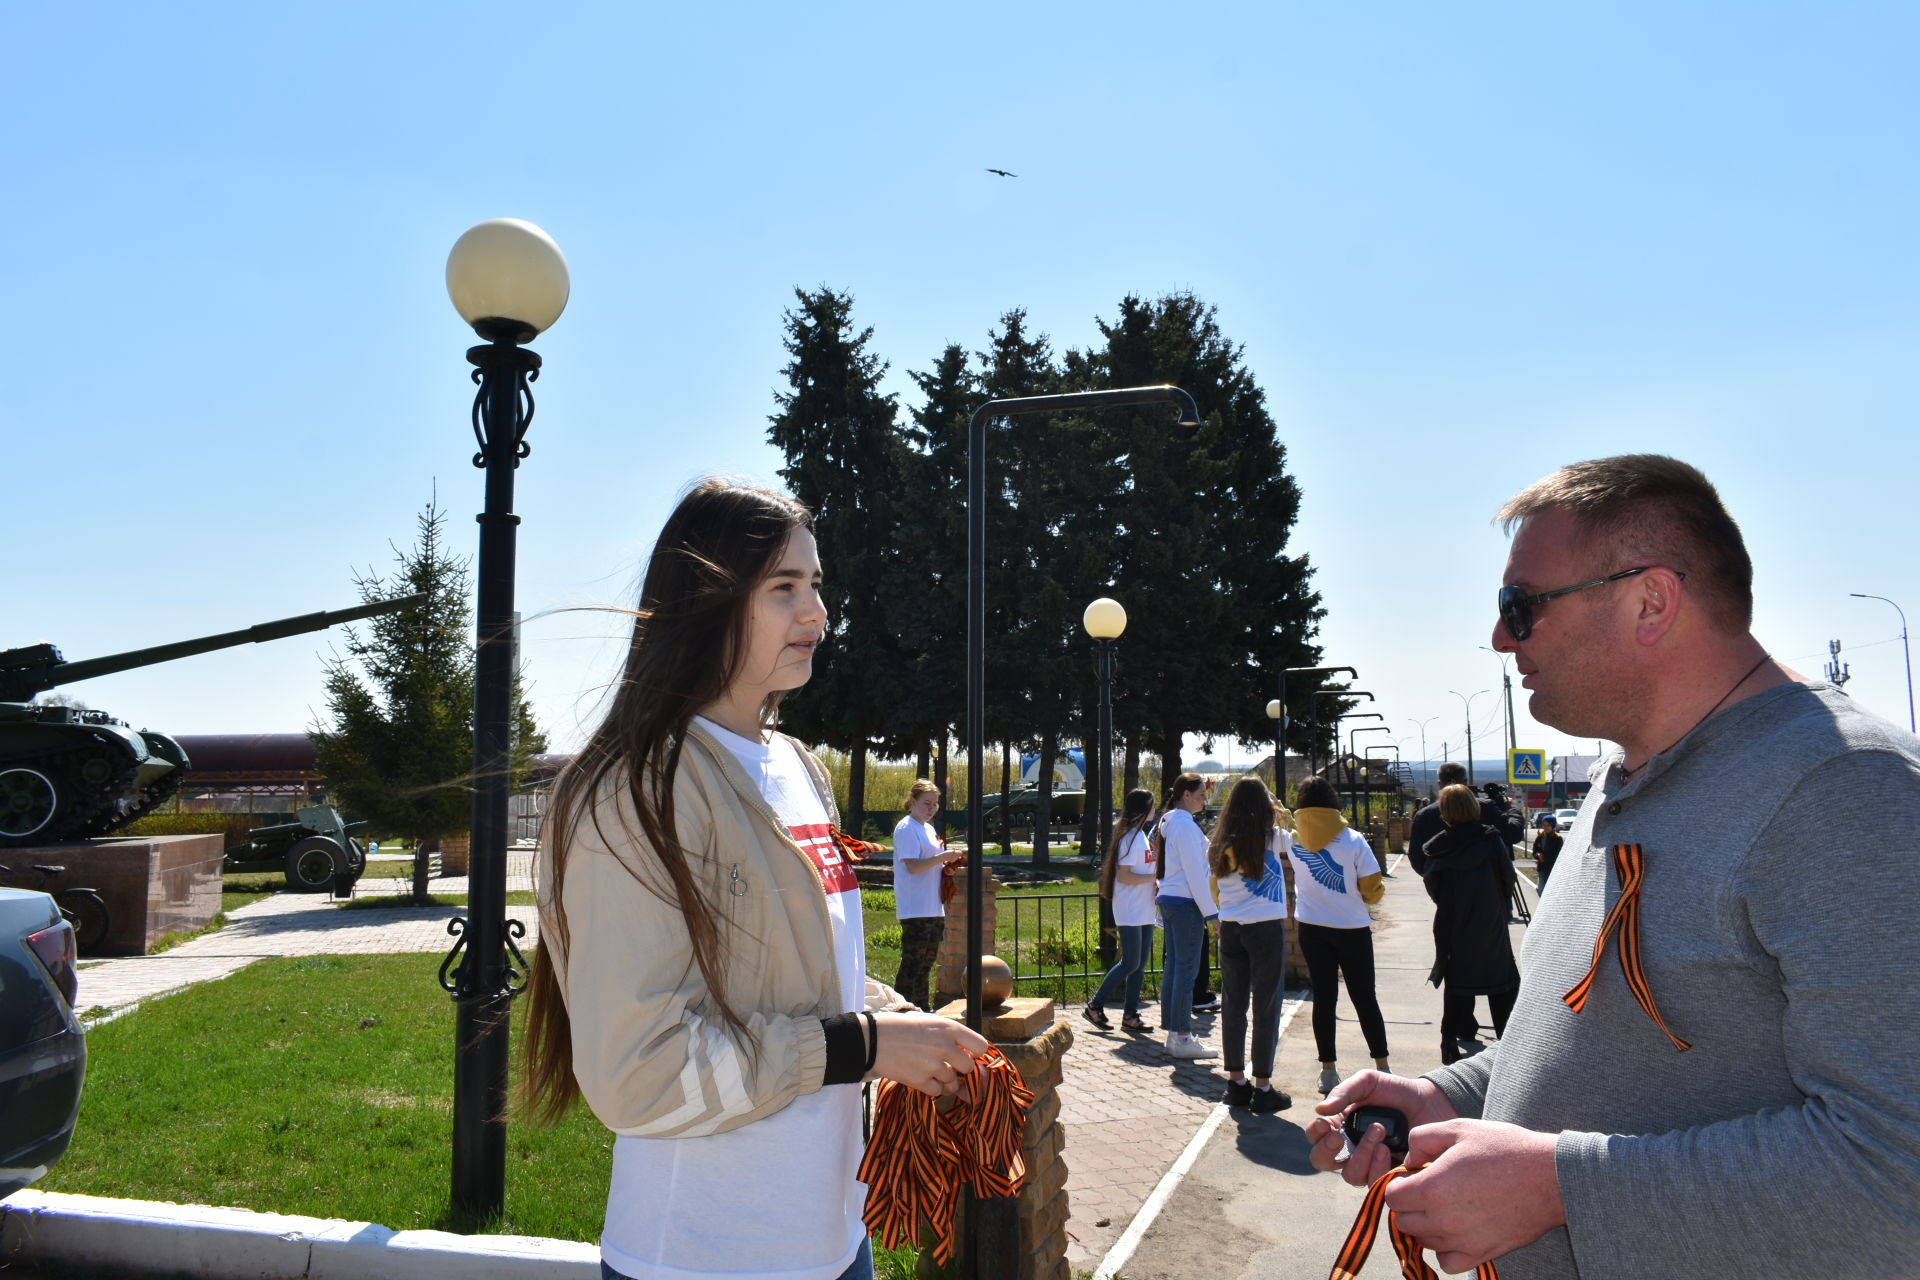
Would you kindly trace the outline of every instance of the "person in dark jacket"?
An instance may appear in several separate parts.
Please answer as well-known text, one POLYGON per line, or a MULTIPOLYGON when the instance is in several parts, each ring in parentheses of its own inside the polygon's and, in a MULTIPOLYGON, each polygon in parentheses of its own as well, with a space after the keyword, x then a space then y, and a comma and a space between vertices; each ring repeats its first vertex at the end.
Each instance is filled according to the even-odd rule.
POLYGON ((1443 1066, 1459 1058, 1458 1042, 1474 1037, 1474 1003, 1476 996, 1487 996, 1495 1034, 1502 1034, 1519 990, 1519 974, 1508 933, 1509 907, 1516 877, 1505 836, 1481 821, 1480 799, 1467 787, 1459 783, 1443 788, 1437 805, 1447 828, 1426 843, 1424 886, 1436 906, 1433 928, 1437 956, 1429 979, 1444 989, 1441 1026, 1443 1066))
MULTIPOLYGON (((1505 788, 1490 782, 1483 789, 1486 797, 1480 801, 1481 822, 1491 827, 1511 844, 1525 844, 1525 816, 1507 802, 1505 788)), ((1437 802, 1420 808, 1413 817, 1409 835, 1409 861, 1417 875, 1425 875, 1425 844, 1446 827, 1437 802)), ((1447 762, 1438 769, 1437 781, 1442 788, 1455 784, 1470 785, 1465 767, 1455 762, 1447 762)))
POLYGON ((1534 840, 1533 850, 1536 862, 1537 888, 1540 895, 1544 895, 1553 865, 1564 844, 1564 839, 1559 833, 1556 820, 1550 816, 1542 819, 1541 828, 1534 840))

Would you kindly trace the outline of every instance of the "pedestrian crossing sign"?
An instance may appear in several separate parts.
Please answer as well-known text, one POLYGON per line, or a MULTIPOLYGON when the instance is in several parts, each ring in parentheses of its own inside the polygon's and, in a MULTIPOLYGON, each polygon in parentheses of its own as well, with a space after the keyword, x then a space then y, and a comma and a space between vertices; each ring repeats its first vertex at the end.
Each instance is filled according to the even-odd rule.
POLYGON ((1545 781, 1545 751, 1541 749, 1515 749, 1508 751, 1508 782, 1512 784, 1538 784, 1545 781))

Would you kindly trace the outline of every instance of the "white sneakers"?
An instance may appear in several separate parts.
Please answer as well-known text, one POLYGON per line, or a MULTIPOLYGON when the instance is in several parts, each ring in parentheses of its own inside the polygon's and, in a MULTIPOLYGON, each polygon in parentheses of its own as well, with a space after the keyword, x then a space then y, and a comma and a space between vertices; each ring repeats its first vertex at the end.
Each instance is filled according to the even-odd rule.
POLYGON ((1166 1049, 1173 1058, 1196 1060, 1218 1057, 1218 1052, 1213 1048, 1190 1033, 1171 1032, 1168 1037, 1166 1049))
POLYGON ((1341 1079, 1337 1069, 1328 1067, 1321 1071, 1318 1082, 1318 1091, 1323 1096, 1330 1094, 1335 1087, 1340 1083, 1341 1079))

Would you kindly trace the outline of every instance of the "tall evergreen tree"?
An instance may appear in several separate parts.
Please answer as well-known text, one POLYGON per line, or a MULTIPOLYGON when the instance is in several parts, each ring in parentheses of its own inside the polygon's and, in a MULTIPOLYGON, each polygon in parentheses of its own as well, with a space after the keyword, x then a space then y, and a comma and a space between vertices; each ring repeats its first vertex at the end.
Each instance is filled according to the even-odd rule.
POLYGON ((912 662, 897 641, 892 624, 896 603, 885 588, 899 577, 897 529, 903 504, 913 497, 901 491, 907 464, 905 444, 896 428, 897 404, 878 387, 888 365, 869 350, 872 329, 854 329, 851 296, 823 287, 816 291, 795 289, 796 306, 785 313, 788 391, 775 393, 780 412, 771 418, 769 438, 787 460, 781 476, 794 496, 813 509, 824 577, 822 592, 829 614, 823 660, 810 683, 783 703, 788 726, 800 736, 850 751, 848 827, 858 833, 865 802, 865 773, 868 748, 892 726, 898 704, 912 693, 912 662))
MULTIPOLYGON (((1299 488, 1285 470, 1285 448, 1239 347, 1221 334, 1214 309, 1183 292, 1149 302, 1129 295, 1112 321, 1100 321, 1105 347, 1068 356, 1065 376, 1076 389, 1173 383, 1193 394, 1203 419, 1198 430, 1176 428, 1161 405, 1103 415, 1097 424, 1124 476, 1113 490, 1111 537, 1115 540, 1115 595, 1152 604, 1133 613, 1116 667, 1125 671, 1124 696, 1116 692, 1115 719, 1161 757, 1165 778, 1178 771, 1184 733, 1231 734, 1247 742, 1263 740, 1272 728, 1263 711, 1283 667, 1313 665, 1320 652, 1313 640, 1323 613, 1306 556, 1285 554, 1299 506, 1299 488)), ((1294 746, 1305 746, 1303 716, 1295 715, 1294 746)))
MULTIPOLYGON (((431 501, 418 518, 416 543, 406 552, 395 548, 396 572, 389 577, 356 574, 355 586, 366 603, 420 591, 430 595, 425 605, 368 620, 365 631, 350 627, 341 634, 346 656, 328 661, 325 674, 330 723, 312 732, 317 769, 327 780, 336 801, 381 830, 411 839, 416 847, 415 896, 425 896, 425 862, 440 838, 469 830, 472 799, 474 668, 469 560, 450 555, 444 541, 445 514, 431 501)), ((532 756, 547 748, 515 681, 513 765, 516 782, 525 778, 532 756)))
POLYGON ((971 414, 984 398, 966 352, 959 344, 948 344, 928 372, 909 374, 925 399, 911 414, 912 425, 905 433, 912 446, 897 541, 908 552, 896 560, 905 573, 893 596, 901 606, 895 615, 898 642, 912 655, 915 695, 899 704, 898 736, 905 741, 943 743, 965 731, 966 508, 967 430, 971 414))

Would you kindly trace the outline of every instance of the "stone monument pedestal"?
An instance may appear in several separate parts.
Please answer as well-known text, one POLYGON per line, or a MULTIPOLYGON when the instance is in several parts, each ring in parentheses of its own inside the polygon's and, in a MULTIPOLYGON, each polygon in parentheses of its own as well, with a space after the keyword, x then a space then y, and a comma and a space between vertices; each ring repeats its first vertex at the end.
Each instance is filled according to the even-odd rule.
MULTIPOLYGON (((984 1011, 983 1033, 1015 1067, 1033 1094, 1020 1144, 1026 1171, 1020 1194, 1011 1201, 986 1201, 987 1258, 1008 1268, 1003 1280, 1069 1280, 1065 1226, 1068 1216, 1067 1165, 1062 1153, 1066 1141, 1057 1089, 1063 1077, 1064 1055, 1073 1042, 1073 1028, 1065 1018, 1057 1018, 1051 998, 1015 997, 984 1011)), ((924 1280, 941 1274, 926 1250, 919 1257, 918 1275, 924 1280)), ((964 999, 942 1007, 939 1014, 964 1020, 964 999)), ((963 1249, 967 1239, 964 1222, 956 1220, 963 1249)), ((964 1197, 959 1218, 965 1218, 964 1197)))
POLYGON ((89 954, 109 956, 143 955, 165 934, 192 931, 209 923, 220 911, 225 838, 217 833, 143 837, 111 837, 70 844, 5 849, 4 860, 9 866, 61 865, 66 871, 43 886, 33 886, 31 875, 19 875, 13 883, 53 892, 70 887, 90 887, 102 895, 112 919, 107 939, 89 954))

